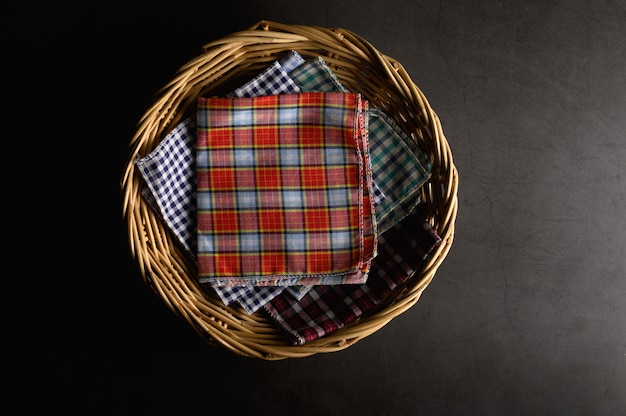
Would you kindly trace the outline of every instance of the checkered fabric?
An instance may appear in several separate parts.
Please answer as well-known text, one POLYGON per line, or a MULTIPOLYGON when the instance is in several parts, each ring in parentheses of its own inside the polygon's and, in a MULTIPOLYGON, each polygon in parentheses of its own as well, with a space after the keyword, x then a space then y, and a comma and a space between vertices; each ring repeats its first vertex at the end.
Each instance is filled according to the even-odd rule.
MULTIPOLYGON (((383 233, 411 212, 419 202, 418 192, 423 184, 429 179, 432 166, 431 161, 397 125, 393 120, 377 108, 371 107, 369 111, 369 140, 372 166, 373 190, 373 195, 378 225, 378 234, 383 233)), ((303 91, 342 92, 347 91, 321 56, 315 60, 304 62, 288 74, 303 91)))
MULTIPOLYGON (((321 56, 316 59, 311 61, 305 61, 293 69, 289 74, 297 86, 303 91, 330 92, 349 92, 341 83, 331 69, 327 65, 321 56)), ((375 207, 386 197, 374 180, 372 186, 372 195, 375 207)))
POLYGON ((332 333, 359 318, 378 304, 395 288, 415 273, 436 246, 440 245, 441 239, 431 227, 414 213, 410 215, 379 239, 379 254, 373 261, 368 282, 362 285, 315 286, 299 301, 292 298, 286 293, 282 293, 264 305, 263 309, 285 333, 294 345, 301 345, 332 333))
MULTIPOLYGON (((293 297, 299 300, 314 286, 309 285, 307 286, 300 285, 296 285, 294 286, 290 286, 285 288, 286 292, 290 294, 293 297)), ((370 261, 370 265, 371 267, 371 263, 370 261)))
MULTIPOLYGON (((281 59, 275 62, 254 78, 227 95, 229 97, 250 97, 266 95, 271 95, 302 92, 286 74, 305 62, 304 58, 296 51, 291 51, 281 59)), ((249 313, 253 313, 265 303, 281 293, 285 288, 250 286, 214 286, 214 290, 226 306, 236 301, 249 313)), ((300 298, 311 288, 298 285, 287 287, 286 289, 295 297, 300 298)))
MULTIPOLYGON (((182 245, 188 250, 195 254, 196 238, 195 192, 196 116, 194 115, 179 123, 150 154, 142 158, 138 158, 135 162, 144 180, 145 187, 142 191, 142 195, 165 221, 182 245)), ((286 73, 306 61, 295 51, 291 51, 252 80, 230 94, 232 96, 243 95, 257 87, 261 94, 296 93, 301 91, 290 78, 285 80, 286 73), (266 88, 273 85, 280 85, 277 89, 266 88)))
POLYGON ((261 286, 248 285, 246 286, 224 286, 212 287, 223 303, 228 306, 235 302, 239 304, 248 314, 252 314, 262 307, 268 302, 284 291, 287 287, 279 286, 261 286))
POLYGON ((248 82, 227 95, 229 97, 256 97, 270 95, 296 93, 301 91, 287 73, 293 69, 306 61, 296 51, 292 51, 279 61, 275 61, 261 73, 248 82))
POLYGON ((198 267, 200 281, 219 286, 255 284, 259 285, 334 284, 366 281, 370 261, 375 255, 375 239, 374 224, 364 205, 364 198, 367 172, 359 142, 367 139, 360 93, 302 93, 246 98, 200 98, 198 103, 197 126, 197 169, 198 267), (364 233, 367 217, 371 228, 364 233))
MULTIPOLYGON (((228 95, 230 97, 253 97, 257 96, 296 93, 301 91, 286 74, 305 62, 304 58, 296 51, 291 51, 281 59, 275 62, 264 71, 228 95)), ((279 294, 284 288, 272 287, 246 286, 218 286, 213 289, 227 306, 236 301, 249 313, 253 313, 264 304, 279 294)), ((300 299, 311 287, 299 286, 286 287, 291 295, 300 299)))
POLYGON ((196 117, 191 117, 184 120, 169 133, 150 154, 134 161, 148 189, 142 193, 169 227, 182 245, 190 252, 195 253, 196 247, 195 160, 195 143, 196 117))
POLYGON ((432 163, 426 154, 419 149, 414 141, 402 131, 394 121, 379 109, 374 108, 369 111, 370 156, 373 168, 373 180, 385 197, 376 206, 376 216, 378 223, 378 232, 383 233, 389 229, 412 211, 419 202, 419 192, 422 186, 431 178, 432 163))
POLYGON ((349 92, 341 83, 331 69, 327 65, 322 56, 312 61, 305 61, 293 69, 289 74, 297 86, 303 91, 332 92, 349 92))
MULTIPOLYGON (((246 312, 254 313, 264 304, 286 289, 293 297, 300 299, 310 290, 311 286, 295 285, 286 287, 242 286, 215 286, 213 289, 227 306, 236 301, 241 305, 246 312)), ((279 66, 273 65, 238 89, 232 92, 229 96, 251 97, 258 93, 271 95, 275 95, 278 91, 271 88, 272 85, 279 84, 285 79, 285 73, 289 73, 302 65, 307 63, 297 51, 291 51, 278 62, 279 66), (259 85, 270 86, 266 88, 258 88, 259 85)), ((295 85, 289 77, 285 84, 288 88, 280 87, 279 91, 286 92, 292 92, 305 91, 295 85)))
POLYGON ((263 286, 247 285, 245 286, 221 286, 213 287, 215 293, 219 296, 221 301, 226 305, 230 305, 235 302, 239 304, 248 314, 252 314, 256 312, 268 302, 283 292, 288 293, 290 297, 300 301, 313 286, 304 286, 298 285, 286 287, 284 286, 263 286))
MULTIPOLYGON (((142 194, 161 216, 186 249, 195 254, 196 237, 195 218, 195 128, 189 123, 195 123, 195 116, 177 125, 153 153, 137 162, 143 166, 140 170, 148 186, 142 190, 142 194), (187 173, 175 175, 175 181, 170 181, 164 173, 172 169, 187 173), (189 211, 183 208, 189 206, 189 211)), ((347 92, 321 57, 311 61, 305 61, 297 52, 293 51, 266 69, 262 74, 229 95, 233 96, 250 94, 254 85, 266 85, 279 84, 287 72, 293 82, 287 81, 287 90, 280 86, 278 91, 299 92, 297 91, 347 92)), ((395 203, 394 209, 387 208, 393 203, 393 192, 391 199, 379 207, 385 196, 374 179, 372 195, 378 216, 383 213, 386 217, 378 221, 378 234, 383 232, 413 210, 419 201, 416 192, 396 192, 403 198, 395 203)), ((378 117, 386 115, 373 108, 370 113, 370 146, 374 147, 375 154, 380 143, 390 142, 390 137, 400 139, 417 155, 423 166, 429 170, 430 162, 416 146, 415 142, 406 137, 399 129, 394 128, 393 120, 376 121, 378 117), (386 135, 380 125, 387 122, 392 126, 386 135), (371 127, 379 123, 378 129, 371 127)), ((250 288, 221 286, 214 288, 226 304, 237 299, 247 311, 256 310, 261 304, 277 295, 282 289, 255 286, 250 288)), ((311 286, 287 286, 286 291, 300 299, 311 286)), ((393 150, 378 151, 377 163, 381 160, 393 161, 393 150)), ((372 175, 380 181, 379 166, 372 163, 372 175)), ((276 90, 259 88, 260 93, 277 94, 276 90)), ((387 182, 392 189, 399 190, 392 185, 392 177, 388 177, 387 182)))
POLYGON ((282 58, 278 61, 283 69, 286 73, 290 73, 294 69, 300 65, 306 62, 304 58, 297 52, 297 51, 293 50, 288 53, 282 58))
MULTIPOLYGON (((287 56, 280 60, 280 64, 283 70, 289 74, 301 91, 310 92, 348 92, 340 83, 321 57, 313 61, 306 61, 295 51, 291 51, 287 56)), ((282 291, 274 288, 255 287, 251 288, 241 287, 214 287, 214 289, 225 303, 237 300, 248 313, 253 313, 264 303, 278 295, 282 291)), ((310 290, 311 286, 296 285, 285 288, 293 297, 300 299, 310 290)), ((384 197, 379 188, 372 183, 372 191, 373 201, 375 205, 384 197)), ((238 91, 248 91, 252 88, 246 86, 252 84, 259 84, 260 82, 252 80, 238 91)), ((275 79, 279 79, 282 73, 272 75, 272 71, 265 71, 266 76, 270 76, 275 79)), ((369 157, 369 150, 363 153, 369 157)), ((372 162, 368 161, 368 167, 372 162)), ((266 85, 272 82, 265 82, 266 85)))

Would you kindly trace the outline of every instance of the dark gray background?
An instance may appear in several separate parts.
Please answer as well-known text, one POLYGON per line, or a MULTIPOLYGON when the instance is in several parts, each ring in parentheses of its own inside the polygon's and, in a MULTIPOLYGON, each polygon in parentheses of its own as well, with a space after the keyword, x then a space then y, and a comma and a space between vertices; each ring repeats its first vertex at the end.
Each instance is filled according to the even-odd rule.
POLYGON ((30 227, 11 249, 22 254, 37 241, 37 256, 27 255, 18 264, 26 289, 8 294, 22 306, 12 309, 19 335, 10 342, 22 351, 28 346, 35 354, 5 356, 19 367, 19 384, 34 397, 21 403, 84 414, 395 415, 626 415, 626 17, 625 1, 316 1, 230 1, 216 5, 211 2, 87 2, 64 5, 24 1, 6 3, 5 88, 12 104, 4 127, 17 127, 6 141, 29 153, 37 168, 24 187, 9 176, 6 184, 37 200, 16 209, 27 214, 30 227), (129 139, 153 95, 204 43, 262 20, 348 28, 369 40, 377 49, 401 61, 440 117, 460 174, 459 209, 454 246, 418 304, 379 331, 343 352, 277 362, 246 359, 207 345, 145 288, 129 253, 122 221, 119 185, 129 139))

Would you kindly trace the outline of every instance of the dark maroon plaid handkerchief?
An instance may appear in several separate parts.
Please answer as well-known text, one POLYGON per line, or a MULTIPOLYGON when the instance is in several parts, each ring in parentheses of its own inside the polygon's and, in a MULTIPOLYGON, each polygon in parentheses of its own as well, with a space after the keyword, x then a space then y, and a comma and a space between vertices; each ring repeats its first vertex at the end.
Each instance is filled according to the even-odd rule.
POLYGON ((398 225, 379 237, 378 256, 373 260, 368 281, 361 285, 326 285, 314 286, 299 302, 285 291, 264 306, 265 310, 271 317, 287 334, 295 345, 301 345, 329 334, 343 327, 365 313, 378 303, 397 286, 417 271, 434 248, 440 244, 441 238, 433 229, 416 214, 412 214, 401 221, 398 225))

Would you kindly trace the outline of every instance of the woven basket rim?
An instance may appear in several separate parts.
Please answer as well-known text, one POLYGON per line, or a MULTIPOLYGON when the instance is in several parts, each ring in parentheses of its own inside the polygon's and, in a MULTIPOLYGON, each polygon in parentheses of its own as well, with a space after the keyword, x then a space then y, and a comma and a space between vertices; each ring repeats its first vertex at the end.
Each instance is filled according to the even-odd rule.
POLYGON ((424 95, 398 61, 380 52, 368 41, 348 29, 286 24, 262 20, 245 30, 235 32, 205 44, 198 55, 180 67, 169 83, 156 93, 153 102, 138 123, 134 135, 130 141, 128 161, 121 180, 121 190, 123 195, 122 214, 127 227, 130 251, 137 263, 143 279, 171 310, 192 326, 207 343, 225 348, 239 355, 270 360, 301 357, 343 350, 374 333, 415 304, 431 281, 452 246, 457 209, 458 173, 439 118, 424 95), (167 228, 155 216, 140 194, 140 176, 133 163, 136 158, 148 154, 178 122, 195 111, 195 103, 199 96, 224 92, 248 79, 281 55, 294 49, 306 58, 322 56, 347 89, 360 92, 370 101, 394 118, 401 128, 429 154, 434 164, 430 182, 423 187, 421 197, 426 209, 424 215, 442 240, 421 269, 395 290, 373 311, 329 335, 299 346, 292 345, 276 325, 259 312, 249 315, 238 306, 224 306, 218 298, 202 288, 194 278, 194 260, 180 247, 167 228))

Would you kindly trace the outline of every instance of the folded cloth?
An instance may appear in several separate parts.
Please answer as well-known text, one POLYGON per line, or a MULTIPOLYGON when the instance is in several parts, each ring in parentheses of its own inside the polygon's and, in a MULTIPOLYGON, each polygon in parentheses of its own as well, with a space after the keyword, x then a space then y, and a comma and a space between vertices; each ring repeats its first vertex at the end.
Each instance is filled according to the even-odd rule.
MULTIPOLYGON (((297 51, 290 51, 286 56, 270 65, 267 69, 226 96, 233 97, 250 97, 300 92, 305 91, 298 87, 287 74, 302 65, 307 63, 297 51)), ((253 285, 246 286, 214 286, 214 290, 226 306, 236 301, 241 305, 246 312, 251 314, 257 311, 263 304, 272 299, 286 289, 295 299, 301 299, 312 286, 296 285, 284 287, 268 287, 253 285)), ((368 159, 368 166, 372 164, 369 159, 369 152, 365 152, 368 159)), ((374 189, 374 195, 378 195, 377 189, 374 189)))
POLYGON ((363 142, 367 140, 361 96, 356 93, 302 93, 246 98, 200 98, 198 103, 197 126, 197 174, 198 270, 200 282, 208 282, 215 286, 254 285, 336 284, 365 282, 372 258, 376 255, 376 237, 369 186, 367 164, 363 159, 363 142))
MULTIPOLYGON (((196 251, 195 148, 196 138, 195 115, 175 127, 152 153, 136 162, 147 185, 141 193, 161 216, 185 248, 195 255, 196 251), (172 169, 176 169, 181 173, 170 177, 172 169)), ((371 162, 373 180, 372 195, 378 218, 377 228, 379 235, 414 209, 420 199, 415 192, 409 192, 419 186, 419 174, 403 174, 404 180, 410 187, 394 187, 393 175, 381 173, 381 169, 402 173, 402 169, 393 169, 394 154, 402 154, 407 145, 422 163, 417 172, 429 171, 431 165, 427 157, 416 147, 415 142, 402 133, 391 119, 375 107, 369 110, 370 146, 374 145, 373 153, 377 155, 376 163, 371 162), (378 181, 392 191, 390 199, 381 205, 386 196, 377 185, 378 181), (404 141, 398 146, 394 146, 392 138, 404 141), (401 200, 393 201, 396 194, 403 196, 401 200)), ((296 51, 292 51, 256 77, 227 96, 248 96, 255 93, 272 95, 281 92, 315 91, 328 92, 347 92, 321 57, 311 61, 305 61, 296 51)), ((214 288, 225 304, 238 300, 247 311, 256 311, 261 304, 282 292, 283 288, 278 289, 254 286, 249 288, 220 286, 214 288)), ((295 285, 284 288, 295 297, 301 298, 311 287, 295 285)), ((406 167, 411 166, 411 162, 402 164, 406 167)), ((414 159, 412 154, 403 156, 414 159)))
POLYGON ((192 116, 179 123, 157 146, 150 154, 134 161, 147 187, 142 190, 142 194, 165 222, 186 250, 192 253, 196 252, 196 242, 195 165, 196 117, 192 116))
POLYGON ((264 305, 263 309, 284 332, 294 345, 301 345, 332 333, 357 319, 377 305, 395 288, 406 280, 416 272, 441 240, 438 234, 414 212, 391 229, 384 235, 379 237, 378 256, 373 260, 368 281, 362 285, 331 285, 315 286, 299 301, 293 298, 287 293, 282 293, 264 305))
MULTIPOLYGON (((195 166, 196 148, 196 115, 187 118, 174 127, 155 149, 147 155, 134 161, 144 180, 145 189, 141 193, 160 215, 184 247, 195 254, 196 236, 195 166)), ((296 93, 302 90, 288 77, 287 72, 305 62, 304 58, 294 50, 282 58, 276 61, 260 74, 228 95, 231 96, 252 96, 249 94, 268 95, 283 93, 296 93)))
POLYGON ((426 154, 418 148, 416 142, 406 135, 390 117, 375 107, 369 111, 370 154, 372 163, 372 176, 374 182, 384 196, 376 206, 376 216, 378 223, 378 232, 382 234, 407 215, 411 213, 421 200, 419 194, 421 187, 431 178, 432 163, 426 154))
MULTIPOLYGON (((377 108, 369 106, 369 142, 371 155, 374 202, 376 208, 377 230, 379 234, 383 233, 411 212, 419 202, 419 190, 431 175, 432 163, 425 153, 418 148, 414 140, 405 134, 392 119, 377 108)), ((315 60, 303 62, 288 74, 302 91, 340 92, 348 92, 325 62, 321 56, 315 60)))
POLYGON ((297 285, 285 287, 286 286, 266 286, 247 285, 243 286, 217 286, 213 287, 214 292, 219 296, 221 301, 227 306, 237 302, 248 314, 252 314, 256 312, 268 302, 280 294, 284 291, 296 300, 300 300, 314 286, 307 286, 297 285))
MULTIPOLYGON (((278 67, 274 64, 256 77, 233 92, 228 96, 252 96, 266 94, 273 94, 275 90, 271 86, 284 84, 290 89, 298 88, 304 92, 348 92, 340 83, 321 57, 312 61, 305 61, 298 52, 292 51, 280 60, 278 67), (260 88, 259 85, 270 86, 265 88, 260 88)), ((213 288, 227 306, 236 300, 249 313, 254 313, 265 303, 281 293, 283 289, 259 287, 226 287, 222 286, 213 288)), ((297 299, 301 299, 312 286, 295 285, 287 287, 286 290, 297 299)), ((372 197, 375 206, 384 197, 379 188, 372 183, 372 197)), ((364 154, 369 155, 367 150, 364 154)), ((368 166, 372 165, 370 160, 368 166)))
POLYGON ((294 68, 289 72, 289 76, 299 88, 303 91, 334 92, 349 92, 340 82, 333 71, 328 66, 322 57, 317 57, 317 59, 303 62, 294 68))
MULTIPOLYGON (((142 195, 153 209, 164 221, 184 248, 195 256, 197 239, 196 226, 196 191, 195 174, 196 116, 194 115, 179 123, 150 154, 142 158, 138 158, 135 162, 144 180, 142 195)), ((296 51, 292 51, 280 59, 276 61, 257 76, 228 95, 243 97, 256 95, 272 95, 282 93, 296 93, 301 91, 285 74, 306 61, 296 51)), ((283 290, 283 288, 236 288, 220 287, 215 290, 226 305, 238 300, 249 313, 256 311, 264 301, 272 298, 283 290)), ((301 298, 309 288, 294 286, 286 288, 294 297, 301 298)))
MULTIPOLYGON (((281 286, 267 286, 243 285, 241 286, 213 286, 214 292, 219 296, 221 301, 227 306, 237 302, 248 314, 253 314, 271 300, 288 288, 281 286)), ((296 298, 301 299, 303 295, 296 298)))
MULTIPOLYGON (((135 161, 148 187, 141 193, 152 203, 184 247, 195 253, 196 236, 195 221, 195 115, 179 124, 167 135, 159 146, 148 155, 135 161)), ((372 161, 373 195, 378 223, 378 233, 384 232, 389 226, 409 213, 419 201, 415 190, 429 178, 432 164, 425 154, 397 126, 394 121, 379 110, 370 106, 369 132, 370 151, 377 157, 372 161), (391 190, 391 194, 401 196, 400 200, 389 199, 385 204, 380 204, 387 196, 381 188, 391 190), (405 186, 396 186, 395 175, 398 171, 400 180, 405 186), (402 158, 396 159, 393 155, 403 155, 402 158), (408 168, 413 168, 413 172, 404 172, 408 168), (407 147, 412 150, 404 155, 407 147)), ((228 95, 245 97, 256 92, 261 94, 272 95, 282 92, 295 93, 301 91, 348 92, 321 57, 307 62, 294 50, 280 60, 275 62, 259 75, 228 95)))
POLYGON ((301 91, 288 74, 292 69, 305 62, 302 56, 295 51, 291 51, 279 61, 275 61, 262 72, 246 83, 227 95, 227 97, 256 97, 268 95, 272 95, 294 93, 301 91))
MULTIPOLYGON (((227 97, 254 97, 268 95, 295 93, 302 92, 288 75, 294 68, 304 63, 304 58, 296 51, 291 51, 279 60, 275 61, 262 72, 244 84, 227 95, 227 97)), ((236 301, 240 304, 247 313, 251 314, 255 312, 264 304, 286 289, 296 298, 300 298, 309 290, 310 286, 302 286, 298 285, 287 287, 261 287, 254 285, 246 286, 214 286, 213 289, 226 306, 236 301)))

